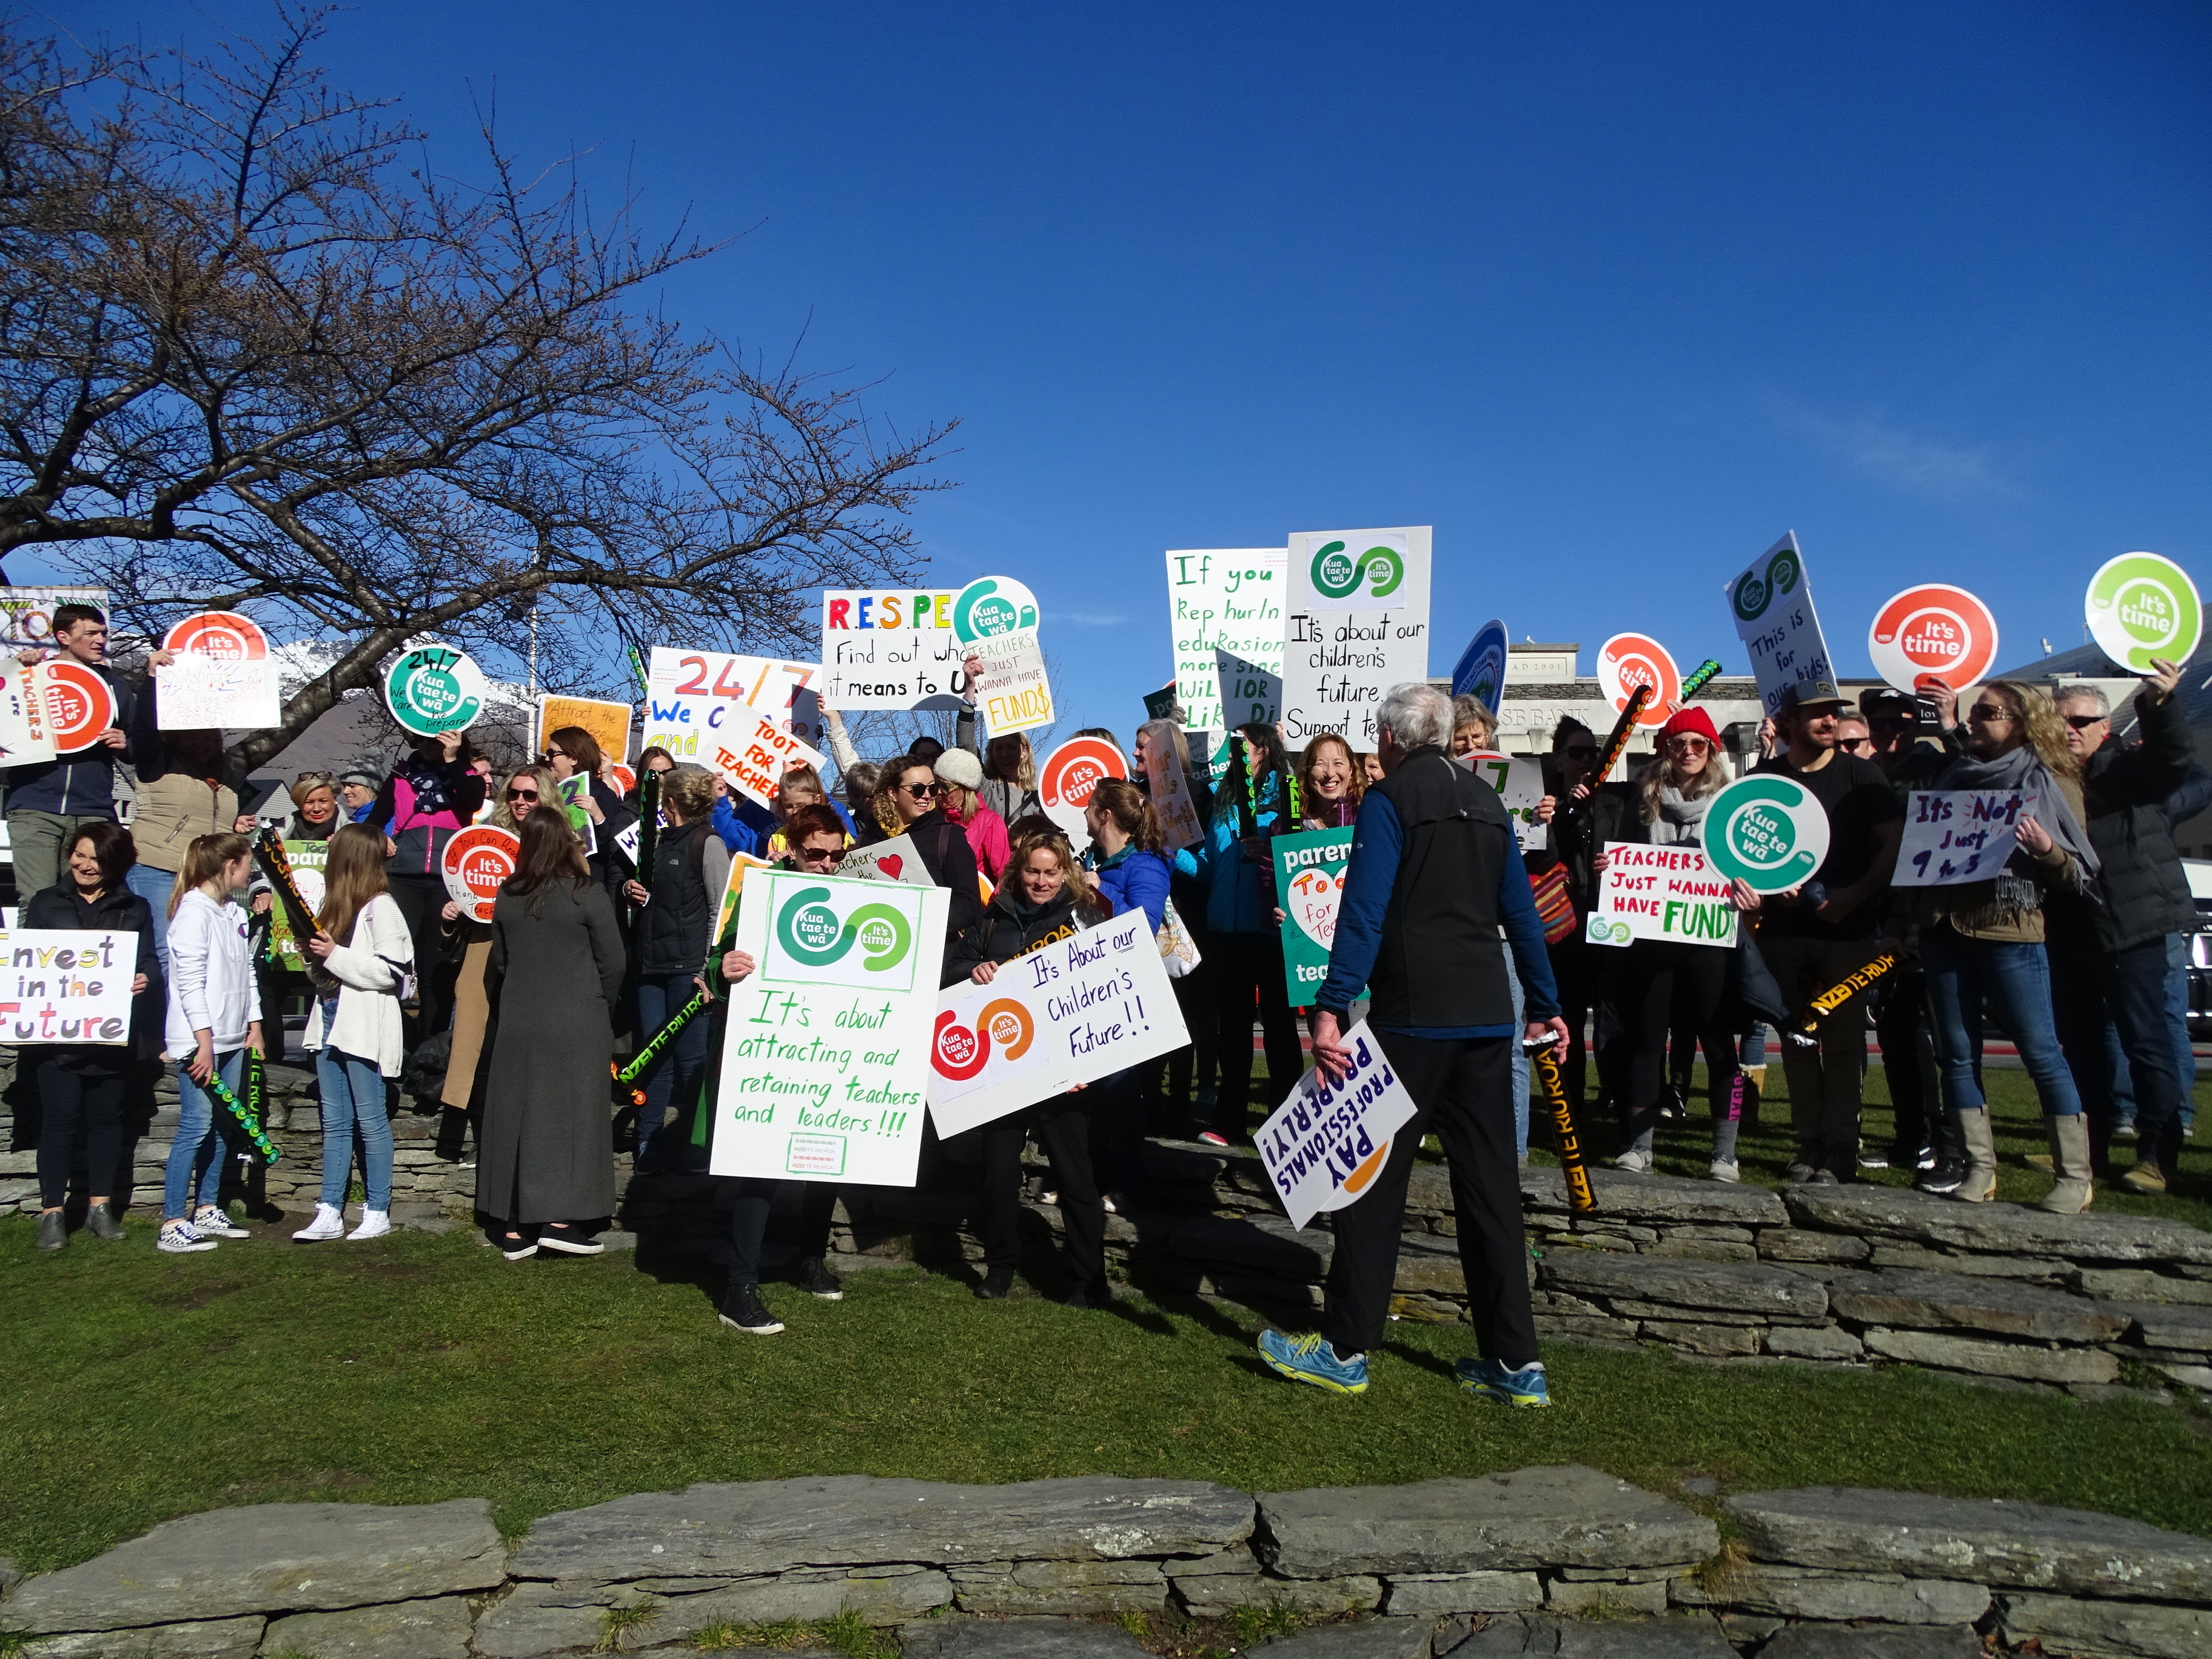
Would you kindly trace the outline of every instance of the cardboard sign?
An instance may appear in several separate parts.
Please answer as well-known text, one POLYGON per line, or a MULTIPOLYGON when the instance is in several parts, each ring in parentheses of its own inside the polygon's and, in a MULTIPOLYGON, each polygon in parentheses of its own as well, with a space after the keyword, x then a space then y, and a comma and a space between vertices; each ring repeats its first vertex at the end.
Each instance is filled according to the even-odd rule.
POLYGON ((1165 847, 1172 853, 1203 842, 1207 831, 1193 798, 1187 776, 1171 743, 1154 740, 1148 744, 1144 765, 1148 792, 1160 824, 1165 847))
POLYGON ((117 725, 117 707, 112 690, 102 674, 71 657, 49 659, 37 666, 48 737, 57 754, 70 754, 96 745, 103 732, 117 725))
POLYGON ((520 848, 516 834, 493 825, 477 824, 461 830, 448 840, 441 859, 441 873, 449 896, 460 905, 464 915, 477 923, 489 923, 498 891, 517 866, 520 848))
POLYGON ((1586 923, 1586 936, 1592 945, 1625 946, 1636 939, 1667 940, 1732 948, 1737 941, 1738 915, 1731 898, 1731 883, 1699 847, 1607 842, 1603 848, 1608 858, 1595 906, 1586 923))
POLYGON ((0 662, 0 766, 12 767, 53 760, 57 753, 47 718, 43 676, 38 667, 10 658, 0 662))
POLYGON ((709 1169, 715 1175, 912 1187, 915 1182, 930 1073, 930 1024, 936 1013, 949 893, 941 889, 769 870, 749 876, 738 914, 735 945, 759 964, 754 975, 731 988, 709 1169))
POLYGON ((0 933, 0 1042, 7 1044, 67 1042, 120 1046, 129 1042, 133 981, 137 972, 138 935, 134 932, 8 928, 0 933))
POLYGON ((964 647, 952 629, 952 611, 958 590, 825 590, 823 596, 821 676, 817 686, 824 706, 841 710, 958 708, 966 687, 964 647))
POLYGON ((2203 607, 2194 582, 2178 564, 2157 554, 2140 550, 2119 556, 2099 568, 2085 594, 2085 618, 2093 639, 2114 663, 2133 673, 2148 674, 2155 659, 2185 664, 2196 649, 2202 635, 2203 607))
POLYGON ((1724 878, 1741 879, 1760 895, 1789 890, 1811 878, 1827 857, 1831 830, 1825 809, 1811 792, 1796 781, 1778 774, 1752 774, 1727 785, 1713 797, 1704 820, 1702 839, 1705 854, 1724 878))
POLYGON ((28 648, 58 649, 52 622, 52 613, 63 605, 88 605, 105 617, 109 614, 109 592, 106 588, 82 586, 0 586, 0 646, 11 653, 28 648))
POLYGON ((896 881, 925 887, 934 884, 911 837, 903 834, 871 845, 853 847, 845 853, 837 867, 837 874, 842 878, 896 881))
POLYGON ((1271 725, 1279 718, 1287 599, 1287 549, 1171 550, 1164 555, 1176 676, 1170 704, 1182 706, 1187 726, 1222 728, 1256 721, 1271 725), (1224 659, 1238 668, 1225 681, 1224 659))
POLYGON ((1309 1069, 1282 1105, 1270 1115, 1255 1138, 1255 1146, 1293 1227, 1304 1229, 1316 1213, 1347 1207, 1370 1188, 1389 1158, 1394 1134, 1415 1116, 1418 1109, 1364 1019, 1344 1036, 1352 1066, 1343 1083, 1331 1085, 1318 1066, 1309 1069))
POLYGON ((1911 693, 1938 678, 1961 694, 1989 672, 1996 658, 2000 637, 1993 615, 1981 600, 1962 588, 1943 584, 1923 584, 1894 595, 1878 611, 1869 628, 1869 649, 1875 668, 1892 687, 1911 693))
POLYGON ((822 672, 817 665, 709 651, 653 647, 650 653, 643 745, 662 747, 677 759, 711 766, 712 745, 729 743, 734 732, 750 731, 749 710, 757 710, 811 745, 823 740, 820 702, 813 688, 822 672))
POLYGON ((250 618, 236 612, 208 612, 186 617, 167 631, 161 647, 175 655, 173 661, 156 670, 158 728, 164 731, 264 727, 276 725, 281 717, 276 662, 270 655, 266 633, 250 618))
MULTIPOLYGON (((325 871, 329 848, 326 841, 285 841, 282 844, 300 895, 313 912, 319 912, 325 896, 325 871)), ((294 933, 287 902, 280 896, 274 901, 270 913, 270 950, 290 972, 304 971, 306 957, 294 933)))
POLYGON ((1498 793, 1513 827, 1521 851, 1527 852, 1548 848, 1548 827, 1536 815, 1546 792, 1540 761, 1513 757, 1497 751, 1476 751, 1456 759, 1498 793))
POLYGON ((1493 619, 1480 628, 1455 666, 1449 691, 1453 696, 1473 696, 1484 703, 1494 718, 1500 710, 1510 654, 1510 639, 1502 620, 1493 619))
POLYGON ((988 733, 994 738, 1052 724, 1057 719, 1047 669, 1038 639, 1039 608, 1028 587, 1010 577, 987 576, 968 585, 954 599, 953 627, 963 650, 981 659, 973 690, 988 733))
POLYGON ((1291 536, 1288 551, 1291 605, 1284 652, 1283 732, 1285 743, 1295 750, 1324 731, 1343 736, 1354 750, 1369 753, 1377 749, 1379 703, 1391 686, 1427 678, 1431 550, 1431 528, 1413 526, 1396 529, 1299 532, 1291 536))
POLYGON ((473 660, 455 647, 432 642, 399 652, 384 678, 386 703, 399 725, 412 734, 429 736, 465 730, 483 714, 488 690, 485 677, 473 660))
POLYGON ((1600 647, 1596 659, 1596 673, 1601 692, 1607 696, 1616 716, 1626 709, 1635 689, 1649 685, 1654 694, 1637 719, 1637 726, 1648 728, 1662 726, 1672 717, 1680 696, 1681 676, 1671 655, 1657 641, 1637 633, 1613 635, 1600 647))
POLYGON ((1176 1049, 1190 1040, 1146 916, 1138 909, 1001 964, 988 986, 964 981, 942 993, 932 1036, 929 1110, 939 1137, 949 1136, 1176 1049))
POLYGON ((541 694, 538 701, 535 751, 543 754, 554 731, 574 726, 589 732, 607 759, 619 763, 628 758, 633 710, 630 703, 541 694))
POLYGON ((1914 791, 1910 796, 1892 885, 1902 887, 1943 886, 1991 880, 2004 868, 2016 846, 2019 820, 2035 815, 2039 792, 2014 790, 1914 791))
POLYGON ((718 942, 730 938, 748 871, 778 867, 772 861, 741 852, 732 854, 732 863, 717 911, 717 921, 714 936, 718 942))
POLYGON ((782 776, 787 767, 804 764, 821 772, 828 758, 761 711, 746 709, 750 723, 749 730, 742 719, 730 723, 730 740, 714 742, 702 761, 758 805, 772 807, 779 793, 782 776))
POLYGON ((1270 839, 1278 907, 1285 914, 1280 927, 1288 1000, 1292 1007, 1313 1006, 1328 972, 1336 921, 1354 830, 1348 827, 1279 836, 1270 839))
POLYGON ((1787 534, 1725 586, 1738 634, 1751 660, 1764 712, 1770 716, 1778 711, 1783 693, 1795 685, 1808 695, 1826 698, 1840 697, 1832 664, 1813 603, 1801 553, 1793 532, 1787 534))

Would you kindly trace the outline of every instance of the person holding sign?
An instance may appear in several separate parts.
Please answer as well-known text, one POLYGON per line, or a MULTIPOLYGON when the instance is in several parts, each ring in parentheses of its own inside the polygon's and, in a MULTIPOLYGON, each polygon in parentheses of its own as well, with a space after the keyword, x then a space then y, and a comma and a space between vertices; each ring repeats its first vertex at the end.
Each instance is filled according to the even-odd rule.
POLYGON ((893 832, 912 838, 933 884, 949 890, 947 939, 957 939, 980 917, 983 910, 973 848, 959 825, 950 821, 938 803, 941 787, 932 762, 908 754, 885 766, 881 797, 898 826, 893 832))
POLYGON ((114 763, 134 758, 126 732, 132 728, 135 699, 130 687, 107 664, 108 623, 98 610, 82 604, 63 604, 52 611, 51 637, 59 651, 27 650, 17 656, 18 662, 33 666, 51 659, 76 664, 106 684, 112 699, 115 718, 84 747, 62 752, 57 758, 6 768, 6 811, 18 894, 31 895, 54 886, 59 878, 64 840, 78 826, 94 822, 115 822, 114 763))
POLYGON ((88 1196, 86 1226, 96 1237, 112 1241, 125 1236, 110 1206, 120 1155, 125 1091, 134 1063, 158 1048, 160 972, 152 918, 145 900, 128 889, 125 879, 133 855, 131 835, 117 824, 101 820, 74 829, 62 854, 66 872, 62 882, 27 897, 20 922, 26 928, 125 933, 137 936, 131 1026, 127 1043, 56 1043, 18 1049, 19 1057, 33 1059, 43 1114, 37 1160, 41 1208, 37 1248, 58 1250, 68 1243, 64 1209, 72 1164, 80 1140, 85 1151, 88 1196))
MULTIPOLYGON (((1151 803, 1133 781, 1109 778, 1097 782, 1085 809, 1085 819, 1098 861, 1085 879, 1109 904, 1114 916, 1141 909, 1154 935, 1163 931, 1172 886, 1171 868, 1164 852, 1158 820, 1151 803)), ((1098 1081, 1091 1103, 1094 1163, 1112 1202, 1141 1188, 1144 1180, 1143 1150, 1144 1110, 1139 1073, 1147 1067, 1132 1067, 1098 1081)))
MULTIPOLYGON (((1967 714, 1968 752, 1943 769, 1931 787, 1936 791, 1994 791, 2030 801, 2015 820, 2016 848, 1989 878, 1924 888, 1915 908, 1945 1106, 1955 1122, 1968 1166, 1952 1197, 1977 1203, 1994 1197, 1996 1172, 1993 1134, 1979 1077, 1985 999, 2013 1038, 2043 1106, 2057 1182, 2040 1207, 2058 1213, 2079 1213, 2091 1200, 2088 1137, 2079 1095, 2057 1039, 2045 942, 2046 895, 2077 891, 2100 863, 2081 820, 2078 763, 2069 751, 2051 701, 2042 690, 2017 682, 1997 681, 1982 686, 1967 714)), ((1914 817, 1945 798, 1917 792, 1910 798, 1914 817)), ((1891 949, 1902 951, 1902 929, 1893 914, 1891 949)))
MULTIPOLYGON (((1623 1087, 1628 1146, 1613 1162, 1624 1171, 1650 1173, 1665 1079, 1668 1035, 1677 1025, 1690 1031, 1705 1051, 1714 1127, 1709 1176, 1718 1182, 1741 1180, 1735 1149, 1743 1108, 1743 1079, 1739 1067, 1728 983, 1734 951, 1700 942, 1638 938, 1614 954, 1613 989, 1619 1059, 1606 1069, 1623 1087)), ((1638 788, 1640 809, 1634 822, 1622 827, 1618 839, 1662 847, 1698 847, 1711 799, 1729 781, 1719 756, 1719 738, 1706 711, 1694 704, 1673 714, 1658 733, 1662 760, 1648 769, 1638 788)), ((1760 899, 1747 884, 1737 880, 1728 902, 1740 910, 1757 910, 1760 899)), ((1601 850, 1593 864, 1600 875, 1609 866, 1612 854, 1601 850)))
POLYGON ((1394 686, 1379 708, 1379 746, 1386 776, 1363 799, 1314 1038, 1315 1063, 1340 1082, 1350 1071, 1341 1022, 1363 984, 1372 988, 1369 1025, 1417 1108, 1366 1193, 1334 1213, 1335 1243, 1322 1331, 1297 1340, 1269 1329, 1257 1341, 1266 1363, 1291 1379, 1345 1394, 1366 1389, 1368 1351, 1382 1339, 1389 1313, 1407 1183, 1425 1134, 1437 1133, 1449 1163, 1460 1255, 1480 1356, 1458 1362, 1460 1385, 1480 1396, 1531 1407, 1550 1403, 1531 1312, 1510 1091, 1510 1045, 1525 1032, 1512 1025, 1501 924, 1527 989, 1529 1042, 1566 1042, 1543 936, 1509 819, 1494 790, 1448 757, 1453 716, 1449 699, 1424 683, 1394 686))
POLYGON ((204 1085, 216 1073, 234 1094, 241 1085, 246 1049, 262 1050, 261 1010, 247 943, 248 917, 229 896, 246 886, 252 873, 252 846, 243 835, 221 834, 197 837, 186 850, 183 881, 171 900, 168 933, 170 968, 164 1053, 177 1066, 180 1115, 166 1167, 163 1213, 156 1248, 166 1254, 197 1253, 216 1249, 218 1239, 249 1237, 233 1224, 218 1203, 223 1141, 216 1127, 216 1103, 204 1085))

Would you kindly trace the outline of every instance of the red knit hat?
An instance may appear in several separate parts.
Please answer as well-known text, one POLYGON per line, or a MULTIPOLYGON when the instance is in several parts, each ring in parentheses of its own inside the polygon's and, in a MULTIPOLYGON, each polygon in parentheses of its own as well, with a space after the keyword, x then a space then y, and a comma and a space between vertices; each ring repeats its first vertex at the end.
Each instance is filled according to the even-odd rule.
POLYGON ((1718 735, 1709 715, 1701 706, 1691 705, 1677 711, 1661 729, 1658 738, 1661 746, 1674 736, 1686 733, 1703 737, 1714 750, 1720 748, 1718 735))

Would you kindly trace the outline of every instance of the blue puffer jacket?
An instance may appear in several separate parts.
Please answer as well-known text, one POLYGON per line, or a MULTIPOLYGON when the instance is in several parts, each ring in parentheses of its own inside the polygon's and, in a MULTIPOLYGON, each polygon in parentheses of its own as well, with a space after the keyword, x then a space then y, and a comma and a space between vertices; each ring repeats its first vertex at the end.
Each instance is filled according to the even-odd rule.
MULTIPOLYGON (((1206 842, 1196 850, 1200 877, 1207 885, 1206 921, 1209 932, 1279 935, 1273 915, 1276 901, 1272 858, 1256 863, 1245 860, 1240 836, 1238 813, 1226 809, 1214 817, 1206 842)), ((1279 784, 1272 775, 1262 791, 1255 821, 1262 841, 1285 829, 1279 806, 1279 784)))
POLYGON ((1121 915, 1141 907, 1156 934, 1164 924, 1164 908, 1170 892, 1170 866, 1159 856, 1130 845, 1097 866, 1100 890, 1113 902, 1115 915, 1121 915))

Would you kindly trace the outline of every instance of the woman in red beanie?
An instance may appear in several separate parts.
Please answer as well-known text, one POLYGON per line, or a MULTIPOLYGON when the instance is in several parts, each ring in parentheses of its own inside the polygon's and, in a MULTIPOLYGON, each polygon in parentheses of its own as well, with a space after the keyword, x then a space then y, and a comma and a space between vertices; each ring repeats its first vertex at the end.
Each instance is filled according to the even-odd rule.
MULTIPOLYGON (((1732 951, 1710 945, 1639 939, 1616 953, 1611 983, 1616 1013, 1616 1058, 1606 1072, 1624 1091, 1629 1146, 1613 1161, 1622 1170, 1642 1174, 1653 1167, 1652 1141, 1659 1116, 1670 1023, 1693 1030, 1705 1053, 1715 1121, 1710 1174, 1715 1180, 1738 1181, 1735 1146, 1743 1091, 1727 992, 1732 951)), ((1713 796, 1729 781, 1713 724, 1702 707, 1679 710, 1660 731, 1661 760, 1647 769, 1642 780, 1640 822, 1623 824, 1622 837, 1663 846, 1698 846, 1705 815, 1713 796)), ((1601 872, 1608 860, 1601 851, 1594 865, 1601 872)))

